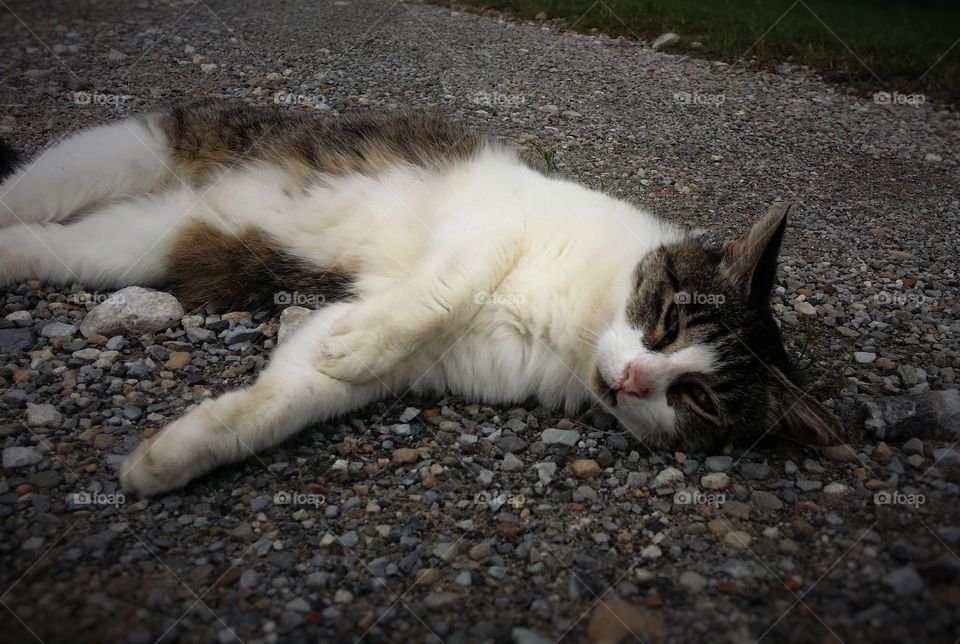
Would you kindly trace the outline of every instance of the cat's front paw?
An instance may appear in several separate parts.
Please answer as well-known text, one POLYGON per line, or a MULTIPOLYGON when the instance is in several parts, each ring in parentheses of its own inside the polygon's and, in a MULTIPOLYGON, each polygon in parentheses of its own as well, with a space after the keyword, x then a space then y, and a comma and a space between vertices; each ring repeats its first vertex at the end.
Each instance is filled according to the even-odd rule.
MULTIPOLYGON (((195 475, 189 454, 183 454, 173 430, 174 425, 141 442, 126 458, 120 467, 120 478, 123 490, 144 497, 158 494, 181 487, 191 480, 195 475)), ((182 423, 183 419, 177 422, 182 423)))
POLYGON ((402 357, 402 352, 385 342, 380 333, 370 330, 356 329, 337 335, 332 335, 324 338, 320 345, 316 362, 317 370, 329 377, 341 381, 357 383, 375 380, 387 373, 402 357))

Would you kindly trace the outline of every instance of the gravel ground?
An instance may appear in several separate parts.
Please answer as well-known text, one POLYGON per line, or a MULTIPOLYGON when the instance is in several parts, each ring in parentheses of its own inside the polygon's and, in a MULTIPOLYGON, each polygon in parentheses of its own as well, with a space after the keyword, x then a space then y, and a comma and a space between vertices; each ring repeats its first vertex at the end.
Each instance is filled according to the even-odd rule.
POLYGON ((0 632, 4 641, 390 641, 495 642, 616 641, 625 635, 673 641, 955 641, 960 634, 959 412, 938 422, 928 406, 956 400, 960 329, 958 297, 958 116, 932 106, 858 98, 787 65, 772 73, 655 52, 643 43, 566 33, 549 23, 521 24, 432 6, 363 0, 271 3, 157 0, 150 2, 14 2, 0 14, 1 134, 28 154, 67 131, 184 98, 214 96, 337 113, 425 106, 513 140, 562 173, 721 236, 739 232, 775 198, 797 203, 774 304, 791 348, 815 389, 850 423, 852 444, 820 452, 770 440, 725 454, 652 453, 600 417, 569 419, 534 406, 494 409, 456 398, 388 400, 164 497, 147 501, 119 496, 113 467, 124 452, 203 397, 252 381, 278 338, 276 312, 189 315, 156 333, 84 337, 77 327, 102 295, 30 282, 0 294, 0 447, 0 632), (890 412, 919 405, 920 418, 900 424, 868 416, 870 399, 890 412))

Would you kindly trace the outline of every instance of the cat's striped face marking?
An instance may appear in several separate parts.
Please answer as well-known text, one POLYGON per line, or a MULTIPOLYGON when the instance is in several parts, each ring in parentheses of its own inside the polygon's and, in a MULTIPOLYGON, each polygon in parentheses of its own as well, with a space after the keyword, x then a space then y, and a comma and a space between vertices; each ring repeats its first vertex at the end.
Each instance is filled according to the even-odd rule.
POLYGON ((775 278, 777 255, 785 224, 785 211, 774 211, 755 225, 747 237, 718 249, 691 242, 663 246, 647 255, 637 267, 624 315, 607 330, 598 343, 595 391, 622 423, 641 440, 656 445, 695 449, 715 447, 771 430, 810 442, 822 442, 840 431, 830 412, 790 383, 788 358, 777 326, 769 308, 769 293, 775 278))

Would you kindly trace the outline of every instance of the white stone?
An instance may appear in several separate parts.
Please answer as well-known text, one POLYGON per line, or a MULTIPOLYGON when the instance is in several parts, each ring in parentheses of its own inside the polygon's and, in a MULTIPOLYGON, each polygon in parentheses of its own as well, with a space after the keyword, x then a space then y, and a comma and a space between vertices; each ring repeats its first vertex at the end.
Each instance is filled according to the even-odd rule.
POLYGON ((671 32, 667 32, 657 37, 651 47, 656 50, 671 46, 679 42, 681 38, 678 34, 671 32))
POLYGON ((103 302, 89 311, 80 326, 81 333, 86 337, 93 335, 111 336, 116 334, 131 333, 138 334, 163 330, 177 324, 184 315, 183 308, 173 295, 151 289, 134 286, 121 289, 113 294, 103 302))

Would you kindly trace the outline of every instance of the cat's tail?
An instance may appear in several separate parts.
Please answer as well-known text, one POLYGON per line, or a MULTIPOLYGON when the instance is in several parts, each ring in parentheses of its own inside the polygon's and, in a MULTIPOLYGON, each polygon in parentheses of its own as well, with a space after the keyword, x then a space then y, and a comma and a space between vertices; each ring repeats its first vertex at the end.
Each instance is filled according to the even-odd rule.
POLYGON ((15 149, 0 138, 0 180, 14 172, 18 162, 19 156, 15 149))
POLYGON ((121 195, 145 195, 171 179, 172 173, 168 161, 168 143, 153 114, 128 119, 78 132, 49 147, 28 162, 17 164, 17 155, 9 145, 0 144, 0 193, 5 207, 0 209, 0 226, 62 222, 96 203, 109 201, 121 195))

